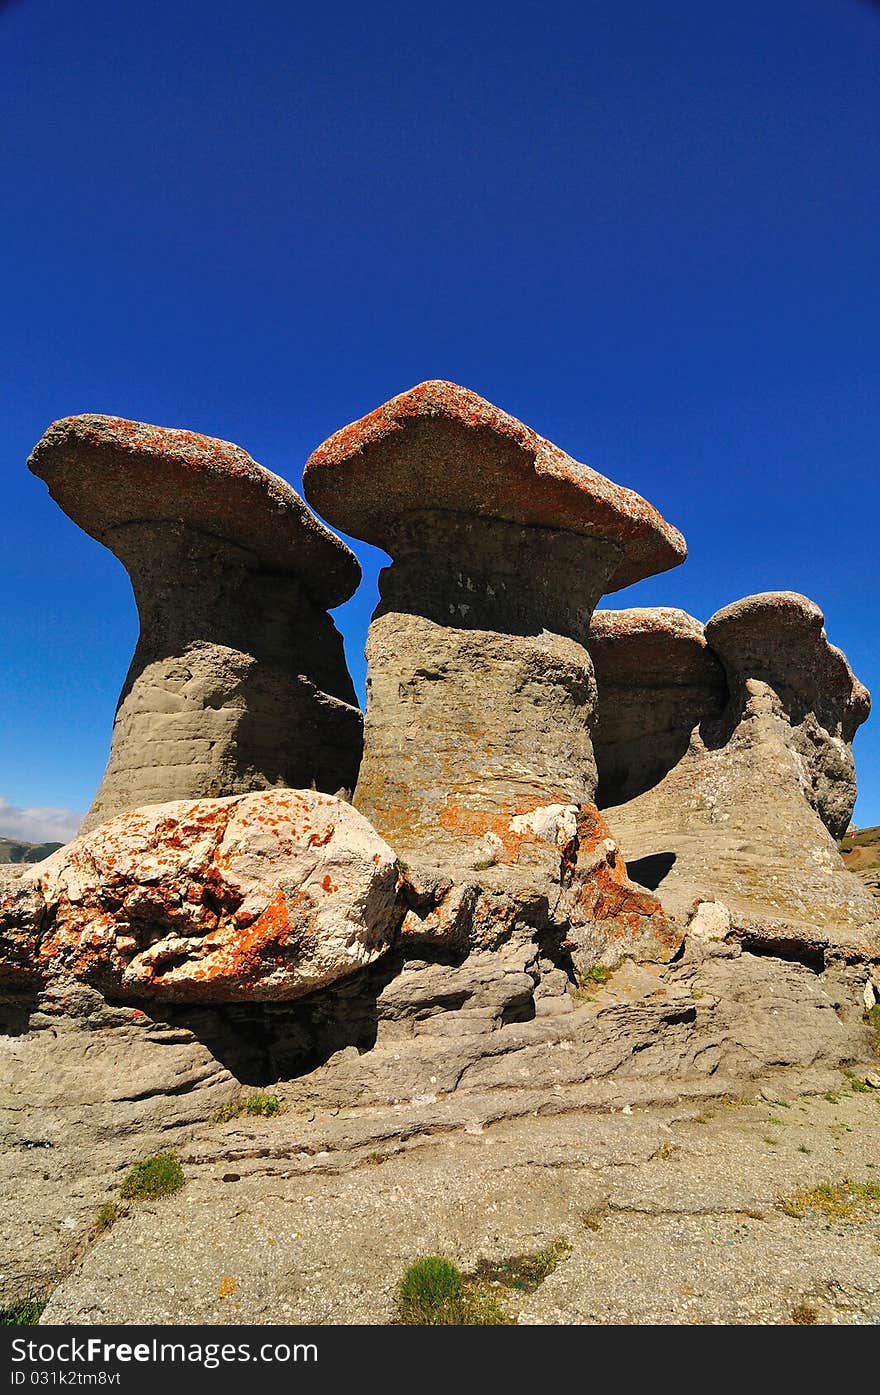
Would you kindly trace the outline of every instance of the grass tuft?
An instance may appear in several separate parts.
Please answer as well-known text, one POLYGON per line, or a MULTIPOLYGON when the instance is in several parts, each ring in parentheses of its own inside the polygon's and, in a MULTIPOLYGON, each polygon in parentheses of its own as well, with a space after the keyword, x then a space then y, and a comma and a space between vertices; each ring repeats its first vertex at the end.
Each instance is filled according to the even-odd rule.
POLYGON ((120 1187, 120 1196, 125 1200, 147 1200, 167 1196, 181 1189, 185 1183, 185 1178, 179 1161, 175 1153, 169 1151, 149 1158, 135 1165, 126 1176, 120 1187))
POLYGON ((398 1320, 401 1324, 426 1326, 439 1325, 484 1326, 511 1325, 516 1321, 499 1300, 498 1288, 520 1293, 533 1293, 555 1267, 570 1247, 566 1241, 558 1240, 537 1252, 513 1256, 500 1261, 481 1260, 471 1274, 466 1275, 451 1261, 439 1255, 424 1256, 408 1267, 398 1287, 398 1320))
POLYGON ((124 1208, 114 1201, 107 1201, 97 1209, 94 1226, 96 1234, 100 1235, 109 1230, 124 1213, 124 1208))
POLYGON ((212 1115, 214 1122, 227 1122, 237 1118, 246 1116, 272 1118, 276 1117, 284 1111, 284 1105, 279 1096, 274 1094, 258 1093, 251 1096, 233 1101, 218 1108, 212 1115))
POLYGON ((405 1272, 398 1288, 398 1314, 401 1324, 423 1326, 444 1325, 467 1325, 465 1285, 463 1275, 456 1264, 440 1255, 429 1255, 414 1261, 405 1272))
POLYGON ((46 1301, 28 1298, 10 1307, 0 1310, 0 1326, 26 1326, 37 1325, 46 1305, 46 1301))
POLYGON ((830 1221, 839 1221, 857 1224, 870 1220, 880 1213, 880 1184, 872 1182, 858 1183, 845 1179, 838 1183, 822 1183, 811 1189, 799 1190, 780 1200, 777 1204, 784 1214, 801 1219, 811 1212, 820 1214, 830 1221))

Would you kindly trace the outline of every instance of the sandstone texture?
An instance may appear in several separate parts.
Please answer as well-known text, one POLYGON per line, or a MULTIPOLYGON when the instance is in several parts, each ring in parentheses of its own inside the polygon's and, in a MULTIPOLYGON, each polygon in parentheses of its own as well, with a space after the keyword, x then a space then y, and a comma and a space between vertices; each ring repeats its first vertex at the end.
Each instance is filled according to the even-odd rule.
MULTIPOLYGON (((880 955, 880 923, 875 900, 844 867, 832 832, 848 822, 856 793, 850 739, 868 709, 868 697, 841 654, 825 638, 821 613, 809 600, 788 592, 749 598, 720 612, 706 626, 705 637, 714 661, 691 626, 689 671, 681 659, 684 623, 678 613, 654 611, 634 620, 631 612, 605 618, 596 645, 599 678, 599 732, 607 709, 607 745, 597 740, 604 811, 636 880, 657 892, 665 908, 685 926, 701 901, 721 900, 731 913, 733 932, 750 941, 820 956, 829 952, 870 960, 880 955), (630 719, 620 720, 620 711, 638 714, 638 652, 647 629, 661 646, 667 633, 667 660, 654 659, 650 672, 678 675, 701 673, 684 704, 661 703, 659 710, 683 714, 663 763, 646 760, 639 738, 627 743, 630 719), (726 674, 723 706, 719 699, 718 662, 726 674), (694 719, 684 747, 684 727, 694 719)), ((646 727, 652 726, 655 690, 647 677, 643 693, 646 727)))
MULTIPOLYGON (((230 443, 108 417, 72 417, 51 426, 30 460, 62 508, 129 568, 142 634, 119 706, 107 774, 80 837, 35 865, 0 868, 0 1308, 48 1298, 43 1323, 391 1323, 404 1268, 425 1253, 448 1254, 520 1324, 880 1322, 880 1192, 870 1168, 880 1135, 880 906, 837 851, 856 799, 852 739, 870 704, 812 601, 788 591, 744 598, 702 623, 675 608, 596 611, 600 596, 684 560, 684 540, 652 508, 463 387, 428 381, 335 434, 310 457, 303 489, 330 522, 389 551, 368 641, 368 709, 363 733, 339 638, 327 612, 357 585, 359 564, 288 486, 230 443), (180 1157, 185 1189, 161 1200, 134 1202, 119 1186, 133 1164, 172 1147, 180 1157), (503 1279, 536 1250, 551 1257, 534 1283, 503 1279), (821 1210, 842 1186, 860 1205, 821 1210)), ((874 868, 871 838, 845 840, 852 866, 874 868)))
MULTIPOLYGON (((407 1265, 428 1253, 446 1254, 468 1274, 558 1245, 559 1262, 537 1290, 493 1289, 513 1322, 608 1324, 874 1324, 880 1316, 880 1231, 876 1221, 829 1223, 819 1215, 787 1216, 785 1194, 849 1174, 860 1182, 872 1179, 865 1150, 875 1156, 880 1136, 880 1112, 870 1099, 848 1092, 834 1105, 819 1096, 787 1097, 788 1110, 757 1101, 716 1110, 682 1103, 625 1113, 590 1112, 460 1124, 391 1152, 380 1142, 358 1167, 339 1147, 306 1156, 296 1153, 290 1117, 216 1127, 184 1156, 188 1185, 178 1196, 138 1208, 103 1236, 51 1298, 45 1323, 257 1323, 384 1324, 396 1320, 395 1289, 407 1265)), ((339 1138, 358 1126, 342 1112, 335 1122, 339 1138)))
POLYGON ((284 999, 309 993, 369 963, 390 943, 396 930, 397 866, 394 854, 350 804, 310 791, 281 790, 200 802, 174 802, 129 812, 78 838, 0 893, 0 977, 15 985, 73 980, 94 986, 111 999, 191 1002, 284 999))
POLYGON ((107 771, 83 826, 84 831, 128 808, 178 798, 211 798, 282 785, 334 791, 354 788, 361 748, 361 719, 338 632, 324 608, 344 602, 356 586, 361 572, 354 555, 313 516, 288 484, 256 463, 236 445, 195 434, 101 415, 66 418, 52 425, 30 455, 30 470, 46 481, 53 498, 86 531, 113 551, 129 572, 139 613, 141 634, 119 701, 107 771))
POLYGON ((364 754, 354 801, 404 858, 446 869, 456 882, 479 870, 517 867, 507 884, 519 885, 522 855, 512 830, 542 809, 574 806, 592 816, 597 774, 590 735, 596 693, 587 643, 590 616, 602 592, 683 560, 684 541, 645 501, 578 463, 481 398, 452 384, 426 382, 338 433, 313 453, 304 472, 305 495, 336 525, 387 548, 394 562, 380 577, 380 596, 367 643, 368 693, 364 754))
POLYGON ((745 703, 760 685, 770 693, 792 728, 792 742, 804 766, 804 789, 809 800, 834 838, 841 839, 850 822, 856 797, 856 777, 851 745, 855 732, 870 714, 870 695, 854 675, 843 652, 827 641, 822 610, 807 598, 792 592, 773 592, 747 597, 717 612, 706 625, 706 639, 726 667, 732 697, 745 703))
MULTIPOLYGON (((568 1239, 574 1260, 618 1214, 644 1219, 632 1242, 663 1249, 663 1219, 675 1214, 699 1228, 761 1210, 773 1221, 777 1199, 793 1189, 844 1176, 862 1178, 878 1122, 876 1094, 854 1094, 839 1066, 870 1054, 869 1038, 844 978, 729 946, 695 946, 667 970, 624 964, 588 995, 574 997, 545 971, 529 1017, 524 986, 539 964, 510 942, 500 953, 431 957, 391 973, 381 959, 311 999, 221 1006, 110 1007, 89 987, 71 985, 0 1003, 0 1196, 0 1303, 56 1289, 44 1322, 389 1321, 399 1274, 420 1253, 448 1252, 466 1267, 568 1239), (177 1148, 188 1183, 179 1196, 135 1206, 107 1233, 96 1225, 98 1207, 115 1198, 131 1163, 169 1145, 177 1148), (278 1118, 215 1119, 216 1110, 257 1089, 276 1092, 284 1108, 278 1118), (330 1039, 315 1057, 314 1028, 319 1016, 330 1039), (753 1102, 735 1111, 712 1104, 730 1095, 753 1102), (235 1303, 218 1291, 224 1275, 237 1283, 235 1303), (312 1056, 295 1056, 309 1026, 312 1056)), ((848 1253, 827 1230, 823 1261, 808 1226, 790 1225, 784 1243, 768 1229, 780 1256, 809 1253, 817 1280, 848 1253)), ((721 1310, 752 1283, 720 1243, 721 1310)), ((569 1298, 553 1287, 554 1305, 522 1309, 522 1320, 567 1321, 569 1298)), ((864 1244, 850 1280, 856 1291, 873 1270, 864 1244)), ((626 1311, 625 1294, 613 1288, 609 1313, 626 1311)), ((677 1322, 694 1310, 669 1298, 677 1322)), ((618 1284, 634 1271, 620 1255, 618 1284)), ((785 1320, 768 1297, 767 1321, 785 1320)))
POLYGON ((694 727, 721 715, 728 696, 723 666, 707 646, 702 624, 684 611, 668 608, 616 610, 596 610, 591 621, 589 646, 601 702, 592 738, 599 772, 599 803, 614 806, 644 792, 675 767, 687 751, 694 727))
POLYGON ((384 547, 394 520, 417 510, 474 515, 532 527, 563 530, 609 541, 619 556, 605 589, 614 590, 683 562, 687 550, 683 539, 648 502, 578 461, 472 391, 450 382, 431 380, 418 385, 337 432, 311 454, 304 476, 305 497, 323 514, 348 533, 384 547))

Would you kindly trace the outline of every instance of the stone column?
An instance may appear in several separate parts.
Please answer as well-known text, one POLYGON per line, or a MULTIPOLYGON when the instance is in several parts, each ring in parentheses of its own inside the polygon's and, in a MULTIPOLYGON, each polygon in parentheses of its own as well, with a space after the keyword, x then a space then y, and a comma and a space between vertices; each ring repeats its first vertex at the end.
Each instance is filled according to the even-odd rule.
POLYGON ((118 706, 107 770, 84 824, 85 830, 131 807, 168 801, 233 795, 279 785, 333 792, 355 786, 361 747, 361 719, 339 636, 324 606, 338 604, 354 591, 360 572, 354 555, 313 517, 292 489, 229 442, 92 415, 54 423, 31 455, 30 468, 46 481, 54 498, 77 523, 113 551, 129 572, 140 617, 140 635, 118 706))
POLYGON ((510 821, 544 807, 592 805, 597 779, 590 735, 595 689, 587 643, 590 615, 601 593, 682 561, 684 542, 645 501, 580 464, 478 396, 452 384, 426 382, 333 436, 311 456, 304 473, 305 496, 337 527, 386 548, 394 560, 380 578, 381 597, 367 639, 368 695, 364 757, 354 802, 396 848, 425 860, 472 869, 518 857, 518 833, 510 821))
POLYGON ((599 807, 624 803, 652 787, 679 763, 687 750, 695 726, 721 715, 728 697, 723 667, 707 646, 702 624, 685 612, 670 607, 596 611, 592 618, 589 641, 599 695, 599 707, 593 738, 599 776, 599 807))

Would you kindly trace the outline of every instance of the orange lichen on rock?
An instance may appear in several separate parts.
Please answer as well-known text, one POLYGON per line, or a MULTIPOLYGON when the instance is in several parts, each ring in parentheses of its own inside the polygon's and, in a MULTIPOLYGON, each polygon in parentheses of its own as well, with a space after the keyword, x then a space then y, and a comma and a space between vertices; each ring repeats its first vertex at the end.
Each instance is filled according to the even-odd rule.
POLYGON ((257 463, 239 445, 183 429, 162 427, 108 415, 86 414, 64 418, 52 423, 30 455, 29 468, 46 482, 55 501, 90 535, 110 546, 114 529, 147 519, 184 523, 247 547, 264 565, 304 575, 317 601, 332 607, 347 599, 358 583, 361 568, 351 551, 325 528, 286 481, 257 463))
POLYGON ((441 380, 426 380, 333 434, 312 453, 304 469, 303 484, 307 499, 334 524, 349 533, 383 547, 396 517, 416 509, 471 513, 519 524, 572 531, 615 541, 621 548, 621 559, 609 589, 617 589, 650 574, 679 564, 687 554, 683 539, 646 500, 570 456, 518 420, 467 388, 441 380))
POLYGON ((66 977, 87 981, 115 998, 155 998, 176 1001, 225 1001, 293 998, 328 984, 369 962, 393 941, 399 919, 397 861, 392 851, 350 805, 306 791, 275 790, 211 801, 181 802, 133 811, 95 829, 36 867, 14 894, 5 892, 0 913, 0 974, 34 979, 66 977))

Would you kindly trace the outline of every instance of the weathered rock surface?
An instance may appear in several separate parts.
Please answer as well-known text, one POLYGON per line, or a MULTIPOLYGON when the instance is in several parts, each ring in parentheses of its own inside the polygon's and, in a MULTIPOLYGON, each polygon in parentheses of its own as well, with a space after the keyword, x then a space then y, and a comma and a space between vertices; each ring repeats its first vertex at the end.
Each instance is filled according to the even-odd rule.
POLYGON ((220 1127, 184 1163, 190 1181, 180 1195, 141 1208, 115 1226, 53 1296, 43 1320, 48 1323, 388 1323, 395 1319, 395 1289, 407 1265, 428 1253, 445 1253, 467 1272, 566 1241, 572 1248, 533 1295, 495 1289, 500 1303, 520 1322, 788 1323, 808 1310, 817 1323, 872 1323, 880 1317, 880 1235, 876 1223, 830 1225, 818 1217, 788 1217, 778 1203, 789 1191, 845 1176, 870 1181, 865 1151, 875 1155, 880 1137, 880 1110, 862 1095, 844 1094, 835 1105, 819 1097, 796 1098, 785 1112, 759 1102, 713 1111, 686 1105, 480 1123, 424 1139, 391 1156, 380 1146, 361 1169, 337 1155, 282 1156, 279 1135, 288 1118, 220 1127), (234 1139, 251 1153, 234 1164, 235 1183, 218 1153, 234 1139), (771 1124, 773 1113, 785 1113, 785 1128, 771 1124))
MULTIPOLYGON (((634 1244, 662 1245, 662 1216, 707 1217, 773 1207, 779 1194, 840 1175, 862 1177, 878 1121, 875 1095, 851 1095, 836 1066, 869 1050, 864 1025, 829 975, 731 949, 696 952, 671 970, 624 966, 589 999, 568 1000, 568 1010, 504 1023, 504 1003, 523 1003, 523 957, 513 945, 502 953, 431 965, 434 979, 412 964, 378 988, 373 1050, 349 1045, 307 1073, 277 1072, 310 1001, 168 1011, 161 1023, 134 1009, 107 1009, 89 989, 41 998, 0 1051, 0 1195, 5 1196, 2 1302, 41 1292, 78 1265, 52 1298, 44 1322, 388 1321, 399 1274, 413 1258, 439 1249, 465 1265, 535 1249, 564 1235, 579 1252, 585 1216, 593 1227, 610 1211, 645 1218, 634 1244), (177 1146, 188 1181, 180 1196, 136 1207, 107 1234, 96 1237, 95 1210, 114 1196, 127 1166, 160 1147, 177 1146), (212 1114, 238 1089, 221 1060, 254 1086, 276 1090, 286 1105, 279 1118, 212 1122, 212 1114), (792 1108, 769 1105, 709 1114, 717 1096, 758 1094, 761 1085, 792 1108), (833 1089, 841 1102, 807 1101, 802 1123, 796 1095, 833 1089), (236 1058, 236 1032, 246 1053, 236 1058)), ((343 1022, 347 981, 327 991, 326 1021, 343 1022)), ((552 1320, 537 1300, 531 1321, 552 1320)), ((838 1253, 826 1230, 826 1265, 838 1253)), ((569 1300, 560 1290, 553 1303, 565 1314, 569 1300)), ((363 980, 379 975, 381 961, 361 972, 363 980)))
MULTIPOLYGON (((605 637, 598 642, 612 740, 595 748, 610 769, 604 786, 621 801, 603 807, 634 878, 658 894, 665 908, 685 926, 699 903, 720 900, 730 911, 734 931, 747 941, 821 957, 828 951, 867 960, 880 955, 880 921, 874 899, 846 870, 830 831, 850 816, 855 787, 849 740, 867 711, 867 695, 840 654, 825 638, 820 611, 804 598, 782 593, 748 599, 719 613, 706 627, 706 639, 726 669, 727 699, 720 716, 716 681, 691 683, 687 700, 674 709, 683 716, 660 764, 648 760, 638 740, 626 747, 628 722, 615 716, 617 697, 630 683, 629 711, 639 709, 633 681, 646 631, 660 648, 668 633, 666 673, 684 673, 683 648, 689 649, 691 672, 709 672, 710 660, 694 631, 685 642, 680 614, 652 610, 644 618, 604 619, 605 637), (671 763, 691 715, 696 718, 680 757, 671 763)), ((654 690, 645 684, 645 726, 651 728, 654 690)), ((605 708, 600 686, 599 731, 605 708)))
POLYGON ((708 648, 701 623, 683 611, 670 608, 645 608, 625 610, 597 610, 592 617, 589 642, 600 702, 592 739, 599 773, 599 805, 613 806, 639 795, 662 779, 686 753, 694 727, 721 715, 728 697, 723 666, 708 648))
MULTIPOLYGON (((514 867, 504 884, 520 888, 523 856, 517 827, 548 809, 582 809, 592 819, 597 775, 589 732, 596 694, 586 642, 591 612, 602 592, 683 560, 684 541, 645 501, 580 464, 481 398, 453 384, 430 382, 413 389, 333 436, 312 454, 303 475, 308 499, 338 526, 387 548, 394 560, 380 578, 381 599, 370 628, 365 748, 354 802, 403 856, 441 869, 458 882, 491 868, 500 886, 503 868, 514 867)), ((549 880, 558 881, 558 859, 549 880)))
POLYGON ((96 1208, 113 1193, 131 1161, 172 1146, 210 1118, 214 1110, 237 1097, 241 1086, 190 1031, 152 1021, 138 1008, 111 1007, 86 985, 69 983, 52 987, 40 996, 0 991, 0 1309, 45 1291, 97 1237, 96 1208))
POLYGON ((14 984, 73 979, 93 985, 112 998, 133 1001, 155 999, 184 1002, 286 999, 309 993, 353 972, 378 956, 393 940, 397 926, 397 863, 392 851, 350 804, 312 791, 277 790, 210 801, 169 803, 128 812, 77 839, 2 892, 0 923, 0 975, 14 984))
POLYGON ((107 772, 83 826, 84 831, 123 810, 171 799, 217 797, 280 785, 334 791, 355 786, 361 747, 361 719, 338 632, 323 607, 342 603, 355 590, 361 571, 353 554, 310 513, 293 489, 230 442, 111 417, 88 415, 63 419, 51 425, 28 460, 32 471, 47 482, 52 497, 85 531, 112 550, 130 573, 140 619, 140 637, 119 702, 107 772))
POLYGON ((683 538, 643 498, 577 461, 519 421, 470 390, 449 382, 430 380, 396 396, 366 416, 334 433, 310 457, 304 476, 305 497, 328 518, 340 517, 339 526, 351 535, 385 547, 390 523, 417 510, 449 512, 605 539, 619 555, 607 589, 617 590, 642 578, 680 564, 687 553, 683 538))
POLYGON ((792 729, 791 741, 803 764, 803 791, 834 838, 841 839, 850 822, 856 798, 856 776, 851 744, 856 730, 870 715, 870 694, 855 677, 844 654, 826 638, 822 610, 806 597, 790 592, 772 592, 747 597, 717 612, 706 624, 706 639, 726 668, 732 701, 744 706, 759 684, 771 692, 792 729))
POLYGON ((522 814, 457 812, 457 833, 462 842, 468 838, 472 871, 455 882, 430 862, 408 869, 402 890, 410 908, 401 926, 401 940, 482 949, 493 949, 523 923, 552 936, 575 970, 583 972, 598 964, 614 966, 628 955, 664 963, 681 944, 681 934, 669 922, 656 898, 630 881, 618 844, 594 806, 540 805, 522 814))

